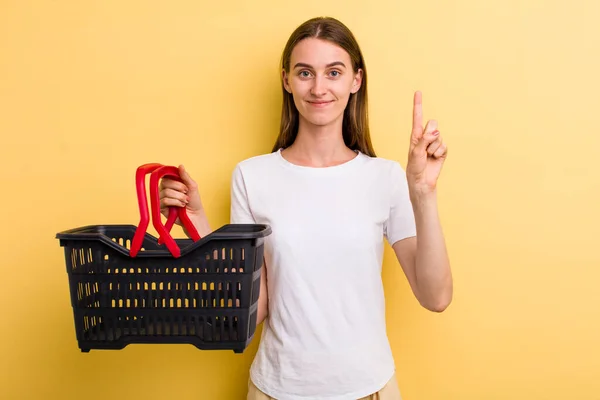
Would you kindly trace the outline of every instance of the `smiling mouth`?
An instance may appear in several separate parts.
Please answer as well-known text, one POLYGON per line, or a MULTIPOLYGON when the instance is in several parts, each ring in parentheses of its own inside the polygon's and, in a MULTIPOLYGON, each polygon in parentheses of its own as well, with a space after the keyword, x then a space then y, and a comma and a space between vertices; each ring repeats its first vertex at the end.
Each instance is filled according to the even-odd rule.
POLYGON ((327 106, 327 105, 332 103, 334 101, 307 101, 309 104, 315 107, 322 107, 327 106))

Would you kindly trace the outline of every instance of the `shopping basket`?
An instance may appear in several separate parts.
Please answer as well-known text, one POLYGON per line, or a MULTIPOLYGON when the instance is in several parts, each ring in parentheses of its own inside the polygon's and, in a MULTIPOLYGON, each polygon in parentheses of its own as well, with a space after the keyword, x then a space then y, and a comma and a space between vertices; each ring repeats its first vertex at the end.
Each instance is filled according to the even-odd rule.
POLYGON ((56 236, 64 250, 77 340, 82 353, 94 349, 121 349, 132 343, 187 343, 204 350, 231 350, 241 354, 252 340, 255 333, 265 237, 271 233, 270 226, 259 224, 226 224, 201 239, 182 207, 171 207, 166 225, 162 224, 159 204, 158 183, 162 176, 180 180, 177 168, 158 164, 146 164, 138 168, 136 174, 137 192, 141 218, 139 225, 90 225, 60 232, 56 236), (150 195, 153 224, 158 232, 158 238, 146 232, 150 220, 145 191, 145 176, 150 173, 150 195), (173 239, 169 232, 178 216, 189 235, 190 239, 173 239))

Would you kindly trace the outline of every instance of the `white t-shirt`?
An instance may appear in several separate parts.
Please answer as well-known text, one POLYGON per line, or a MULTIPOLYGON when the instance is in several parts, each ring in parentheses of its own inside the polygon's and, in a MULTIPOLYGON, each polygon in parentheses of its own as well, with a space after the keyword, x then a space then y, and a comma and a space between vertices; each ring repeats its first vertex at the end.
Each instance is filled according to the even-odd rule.
POLYGON ((321 168, 299 166, 288 162, 278 151, 244 160, 238 164, 233 172, 231 202, 231 223, 257 223, 270 225, 273 233, 265 239, 265 262, 268 277, 269 313, 265 320, 259 348, 250 371, 251 380, 263 393, 280 400, 355 399, 367 396, 381 389, 395 373, 395 367, 386 331, 385 306, 381 272, 385 237, 390 244, 417 234, 404 171, 398 162, 368 156, 358 151, 354 159, 337 166, 321 168))

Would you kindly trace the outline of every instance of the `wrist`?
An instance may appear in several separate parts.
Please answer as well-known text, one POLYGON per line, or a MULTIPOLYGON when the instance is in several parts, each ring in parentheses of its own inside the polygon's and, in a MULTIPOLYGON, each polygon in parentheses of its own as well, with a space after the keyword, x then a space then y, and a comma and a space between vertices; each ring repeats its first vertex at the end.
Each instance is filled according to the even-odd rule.
POLYGON ((196 211, 188 211, 188 216, 190 220, 198 232, 201 237, 207 236, 212 231, 209 224, 207 216, 204 210, 205 209, 201 209, 196 211))
POLYGON ((409 190, 410 199, 414 207, 432 206, 437 206, 437 191, 435 188, 427 192, 415 190, 409 190))
POLYGON ((411 195, 411 201, 414 215, 417 221, 424 220, 428 220, 437 216, 437 211, 438 207, 437 200, 437 196, 435 192, 431 192, 431 193, 411 195))

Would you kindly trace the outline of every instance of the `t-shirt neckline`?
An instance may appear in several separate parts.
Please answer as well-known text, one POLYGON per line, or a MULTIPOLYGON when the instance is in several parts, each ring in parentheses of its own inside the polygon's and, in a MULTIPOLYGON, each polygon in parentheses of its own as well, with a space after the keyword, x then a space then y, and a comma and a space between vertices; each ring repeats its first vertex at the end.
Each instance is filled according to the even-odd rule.
POLYGON ((354 150, 356 156, 349 160, 343 163, 337 165, 325 167, 316 167, 306 166, 295 164, 285 159, 281 153, 283 149, 279 148, 276 153, 280 163, 286 167, 300 171, 304 171, 312 173, 331 173, 345 170, 359 163, 363 159, 364 155, 360 150, 354 150))

